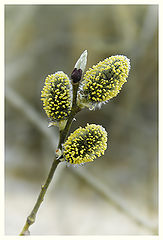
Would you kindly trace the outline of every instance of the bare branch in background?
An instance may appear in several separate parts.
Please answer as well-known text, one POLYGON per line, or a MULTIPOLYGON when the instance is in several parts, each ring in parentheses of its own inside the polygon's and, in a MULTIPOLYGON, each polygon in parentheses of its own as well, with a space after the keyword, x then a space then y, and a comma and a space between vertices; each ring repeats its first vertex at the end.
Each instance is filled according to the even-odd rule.
POLYGON ((56 145, 58 140, 57 139, 55 135, 55 134, 52 133, 52 131, 47 131, 47 129, 48 125, 46 121, 41 120, 39 114, 37 114, 36 110, 27 103, 19 94, 14 91, 11 87, 7 86, 6 91, 6 100, 9 101, 10 105, 11 105, 17 109, 33 124, 43 135, 44 136, 46 136, 52 144, 52 146, 54 146, 56 145))

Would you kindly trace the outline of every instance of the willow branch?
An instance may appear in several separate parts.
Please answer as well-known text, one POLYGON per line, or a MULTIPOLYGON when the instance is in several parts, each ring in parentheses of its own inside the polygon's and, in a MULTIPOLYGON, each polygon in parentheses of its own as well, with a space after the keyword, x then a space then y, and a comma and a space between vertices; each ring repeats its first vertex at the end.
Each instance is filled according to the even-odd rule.
MULTIPOLYGON (((45 184, 41 186, 41 190, 34 207, 30 214, 27 218, 26 222, 23 228, 23 229, 19 235, 22 236, 26 235, 30 235, 29 228, 35 221, 37 212, 38 212, 40 206, 43 201, 45 195, 49 185, 53 177, 54 173, 57 168, 57 167, 60 162, 58 158, 56 161, 56 157, 55 155, 50 171, 46 180, 45 184)), ((72 122, 74 117, 79 110, 80 112, 80 108, 78 107, 76 102, 77 98, 77 93, 79 85, 79 83, 73 85, 73 96, 72 109, 66 125, 62 132, 61 130, 60 133, 60 140, 58 146, 60 149, 65 140, 67 136, 72 122)))
POLYGON ((51 168, 46 181, 44 185, 41 186, 41 190, 35 205, 29 216, 28 216, 25 224, 23 228, 23 229, 19 235, 21 236, 26 235, 30 235, 29 229, 30 225, 31 225, 35 222, 36 216, 37 213, 40 206, 44 199, 44 197, 48 188, 49 185, 53 177, 55 171, 59 163, 60 162, 55 159, 54 160, 52 164, 51 168))

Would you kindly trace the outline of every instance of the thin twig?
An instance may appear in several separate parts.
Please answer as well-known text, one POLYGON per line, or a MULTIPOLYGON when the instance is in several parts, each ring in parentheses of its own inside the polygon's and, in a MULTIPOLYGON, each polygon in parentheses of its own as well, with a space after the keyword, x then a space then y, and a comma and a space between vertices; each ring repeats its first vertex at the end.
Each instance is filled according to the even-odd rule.
POLYGON ((29 216, 28 216, 25 224, 23 228, 23 229, 19 235, 21 236, 26 235, 30 235, 29 229, 30 225, 32 225, 35 221, 37 212, 38 212, 40 206, 43 201, 45 195, 49 185, 53 177, 54 173, 57 168, 57 167, 60 162, 55 159, 54 159, 48 176, 46 181, 44 185, 41 186, 41 190, 35 205, 29 216))
MULTIPOLYGON (((45 184, 41 186, 41 190, 34 207, 30 214, 27 218, 26 222, 23 228, 23 229, 19 235, 22 236, 26 235, 30 235, 29 228, 35 221, 37 213, 43 200, 49 185, 50 184, 53 177, 55 170, 56 172, 57 167, 60 162, 58 158, 56 161, 56 155, 55 157, 50 170, 47 178, 45 184)), ((75 115, 79 110, 76 103, 78 86, 79 86, 79 83, 75 85, 73 85, 73 98, 72 109, 66 125, 63 131, 60 131, 60 140, 58 146, 58 148, 60 148, 64 142, 68 134, 73 118, 75 115)))

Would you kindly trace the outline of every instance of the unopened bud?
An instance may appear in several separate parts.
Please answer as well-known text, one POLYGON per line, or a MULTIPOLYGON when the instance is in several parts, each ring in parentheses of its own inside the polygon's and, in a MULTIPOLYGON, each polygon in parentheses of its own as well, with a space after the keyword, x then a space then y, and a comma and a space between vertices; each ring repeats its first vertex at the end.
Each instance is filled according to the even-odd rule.
POLYGON ((82 74, 82 70, 80 69, 75 68, 72 73, 71 76, 72 81, 73 79, 73 83, 76 83, 80 81, 81 79, 82 74))
POLYGON ((83 71, 84 72, 87 62, 87 50, 85 50, 81 55, 79 59, 78 59, 76 63, 73 71, 71 75, 71 79, 73 80, 73 83, 76 83, 80 81, 82 76, 83 71))

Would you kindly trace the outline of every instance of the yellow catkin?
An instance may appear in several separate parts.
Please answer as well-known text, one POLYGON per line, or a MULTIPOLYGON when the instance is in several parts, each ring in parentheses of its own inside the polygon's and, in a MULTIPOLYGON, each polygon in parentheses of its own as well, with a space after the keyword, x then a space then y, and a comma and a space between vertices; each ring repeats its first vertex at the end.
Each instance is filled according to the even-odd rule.
POLYGON ((117 56, 112 56, 102 61, 101 61, 96 65, 95 65, 86 72, 83 77, 83 81, 82 84, 78 98, 78 104, 81 105, 90 107, 91 106, 95 106, 99 104, 103 103, 109 100, 117 95, 121 89, 124 83, 127 82, 127 78, 129 74, 130 66, 130 60, 126 57, 122 55, 115 55, 117 56))
POLYGON ((78 165, 93 161, 96 157, 99 157, 104 154, 105 149, 106 151, 107 145, 107 133, 103 127, 99 125, 93 124, 87 124, 85 128, 80 127, 71 134, 63 145, 63 156, 66 162, 73 165, 78 165))
POLYGON ((41 92, 41 99, 43 102, 43 107, 50 121, 55 122, 59 122, 64 120, 67 119, 70 113, 72 105, 72 97, 71 84, 69 78, 64 72, 60 71, 59 71, 54 74, 48 75, 45 80, 45 84, 42 91, 41 92))

